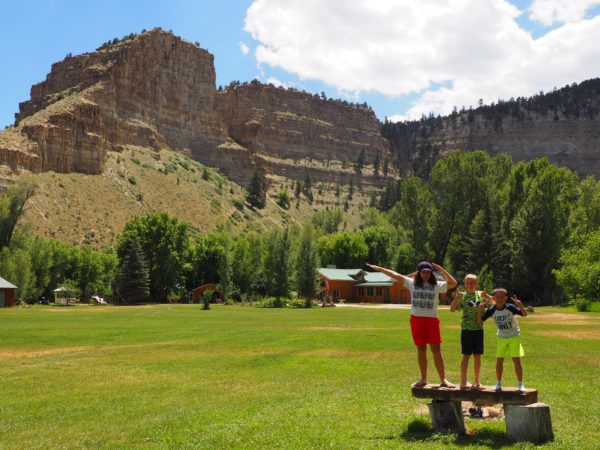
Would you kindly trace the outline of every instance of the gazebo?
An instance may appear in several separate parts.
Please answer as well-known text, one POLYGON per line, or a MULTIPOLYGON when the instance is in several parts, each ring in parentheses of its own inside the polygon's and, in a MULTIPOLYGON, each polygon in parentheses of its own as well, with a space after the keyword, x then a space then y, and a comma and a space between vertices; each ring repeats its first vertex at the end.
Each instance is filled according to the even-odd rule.
POLYGON ((62 305, 66 305, 68 304, 71 297, 71 291, 65 287, 59 287, 53 291, 54 293, 54 303, 57 304, 62 305))

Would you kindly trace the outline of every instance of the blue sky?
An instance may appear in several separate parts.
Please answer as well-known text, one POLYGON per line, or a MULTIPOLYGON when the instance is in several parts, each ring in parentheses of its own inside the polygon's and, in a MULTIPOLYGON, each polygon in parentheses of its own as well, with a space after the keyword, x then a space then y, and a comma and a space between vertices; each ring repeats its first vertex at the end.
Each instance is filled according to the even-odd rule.
POLYGON ((222 0, 119 1, 87 2, 68 0, 32 0, 28 2, 3 1, 0 31, 0 48, 3 64, 0 73, 0 126, 11 124, 19 103, 28 99, 31 85, 44 80, 53 63, 62 60, 67 53, 77 54, 92 51, 107 40, 159 26, 193 42, 198 41, 215 56, 217 85, 256 78, 327 95, 370 104, 380 118, 415 118, 424 112, 448 113, 451 106, 474 105, 479 97, 488 101, 533 93, 600 75, 600 57, 599 51, 585 43, 600 35, 600 1, 577 0, 580 11, 560 7, 561 0, 537 0, 534 8, 531 0, 408 0, 404 1, 384 0, 222 0))

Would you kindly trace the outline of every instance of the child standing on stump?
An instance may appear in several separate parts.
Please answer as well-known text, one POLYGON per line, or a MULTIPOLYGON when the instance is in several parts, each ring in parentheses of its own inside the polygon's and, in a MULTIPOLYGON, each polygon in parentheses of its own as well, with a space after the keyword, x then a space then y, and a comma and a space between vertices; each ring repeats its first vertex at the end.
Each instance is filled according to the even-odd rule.
POLYGON ((392 270, 370 264, 366 264, 371 268, 385 274, 399 282, 411 292, 411 310, 410 325, 414 343, 417 348, 418 362, 420 373, 420 380, 412 386, 420 387, 427 386, 427 370, 428 366, 427 355, 428 344, 433 355, 434 364, 440 378, 440 387, 454 388, 455 386, 445 378, 445 370, 441 347, 442 340, 440 330, 440 322, 438 315, 439 294, 455 287, 457 282, 442 266, 422 260, 417 266, 417 272, 412 276, 405 276, 392 270), (434 275, 433 269, 444 276, 445 281, 438 281, 434 275))
POLYGON ((463 390, 470 388, 474 390, 481 390, 481 386, 479 380, 481 364, 481 356, 484 351, 484 338, 483 325, 478 322, 477 315, 479 305, 486 302, 486 298, 487 294, 483 291, 476 291, 477 285, 477 276, 474 274, 469 274, 464 277, 464 282, 466 293, 458 290, 450 306, 450 311, 454 312, 458 309, 462 309, 463 313, 461 324, 461 348, 462 352, 460 389, 463 390), (470 387, 467 381, 467 376, 469 361, 472 354, 474 361, 474 382, 470 387))
POLYGON ((523 383, 523 372, 520 358, 524 356, 524 352, 520 340, 520 329, 516 315, 527 316, 527 312, 523 304, 516 296, 512 297, 513 303, 507 303, 507 291, 503 288, 495 288, 493 294, 495 305, 490 306, 484 313, 485 306, 484 302, 480 303, 477 313, 477 320, 480 325, 489 317, 493 317, 498 328, 497 335, 498 336, 496 354, 497 359, 496 366, 496 370, 497 382, 495 388, 496 391, 502 391, 502 385, 503 365, 505 356, 512 357, 518 382, 518 390, 523 393, 525 390, 523 383))

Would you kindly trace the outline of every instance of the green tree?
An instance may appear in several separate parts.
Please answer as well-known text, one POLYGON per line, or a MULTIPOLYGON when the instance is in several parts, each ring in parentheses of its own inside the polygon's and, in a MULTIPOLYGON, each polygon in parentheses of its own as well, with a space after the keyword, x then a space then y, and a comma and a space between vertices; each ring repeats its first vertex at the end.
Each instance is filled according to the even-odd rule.
POLYGON ((131 235, 124 245, 122 251, 121 262, 118 279, 118 285, 117 289, 120 297, 130 304, 133 304, 145 301, 150 297, 150 280, 148 268, 145 259, 144 253, 137 236, 131 235))
POLYGON ((426 183, 419 178, 411 176, 403 180, 400 184, 400 195, 401 201, 395 203, 389 214, 389 220, 397 228, 406 230, 408 234, 408 240, 411 244, 413 253, 417 258, 424 259, 431 256, 428 246, 430 239, 433 218, 436 216, 436 210, 432 195, 426 183))
POLYGON ((361 148, 356 158, 355 163, 355 170, 359 173, 361 172, 365 162, 365 153, 364 148, 361 148))
POLYGON ((296 273, 297 287, 299 296, 306 299, 306 306, 310 307, 311 303, 311 299, 315 297, 316 293, 317 261, 318 256, 315 244, 313 230, 309 227, 305 227, 304 231, 301 237, 299 249, 296 262, 296 273))
POLYGON ((263 172, 257 169, 253 174, 248 191, 247 200, 253 207, 261 209, 266 206, 266 202, 265 181, 263 172))
POLYGON ((536 304, 548 303, 553 300, 555 292, 555 281, 552 275, 552 270, 557 268, 560 252, 568 237, 568 219, 571 207, 570 202, 576 192, 577 178, 573 172, 564 168, 558 168, 544 159, 527 163, 530 175, 526 181, 527 190, 522 205, 510 223, 513 273, 513 287, 526 298, 530 298, 536 304))
POLYGON ((232 280, 233 276, 232 261, 231 248, 229 237, 224 240, 223 250, 221 254, 218 267, 219 280, 219 292, 223 300, 226 301, 234 291, 234 288, 232 280))
POLYGON ((285 229, 281 231, 274 231, 269 235, 266 245, 266 253, 263 272, 265 287, 267 295, 276 297, 278 306, 283 306, 280 301, 281 297, 288 297, 291 285, 290 257, 291 241, 289 229, 285 229))
POLYGON ((368 260, 369 249, 361 232, 343 231, 338 233, 320 237, 317 241, 317 246, 322 266, 330 265, 334 265, 339 268, 362 268, 368 260))
POLYGON ((392 257, 392 244, 393 236, 391 232, 387 227, 379 226, 372 226, 364 228, 361 232, 368 249, 368 260, 370 263, 386 267, 390 264, 392 257))
POLYGON ((35 182, 31 179, 24 179, 16 185, 10 186, 6 191, 0 194, 0 249, 8 245, 12 238, 16 224, 23 212, 24 207, 27 202, 33 195, 35 191, 35 182))
POLYGON ((186 277, 186 286, 189 291, 202 285, 210 283, 215 284, 219 283, 218 267, 223 251, 223 246, 224 236, 219 232, 212 232, 205 235, 198 235, 195 239, 190 247, 188 254, 186 277))
POLYGON ((276 203, 282 208, 286 210, 290 208, 291 199, 290 198, 289 193, 286 189, 282 189, 277 195, 276 203))
POLYGON ((310 222, 323 233, 328 234, 334 233, 338 231, 340 225, 344 219, 344 214, 342 210, 338 208, 332 208, 334 209, 319 211, 314 213, 310 222))
POLYGON ((137 236, 148 265, 150 280, 150 294, 153 300, 166 302, 170 293, 184 280, 184 264, 187 259, 189 247, 187 230, 188 226, 166 213, 154 213, 143 217, 136 217, 126 224, 119 240, 117 253, 122 264, 125 249, 132 236, 137 236))

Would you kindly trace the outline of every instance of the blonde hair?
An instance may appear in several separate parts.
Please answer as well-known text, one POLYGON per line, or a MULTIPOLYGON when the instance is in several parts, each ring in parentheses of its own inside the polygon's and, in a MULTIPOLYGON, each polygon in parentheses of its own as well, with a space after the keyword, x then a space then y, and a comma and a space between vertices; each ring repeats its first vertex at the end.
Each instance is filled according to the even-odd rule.
POLYGON ((465 282, 468 279, 474 279, 476 282, 478 279, 478 278, 476 274, 469 273, 471 274, 467 274, 464 278, 465 282))

